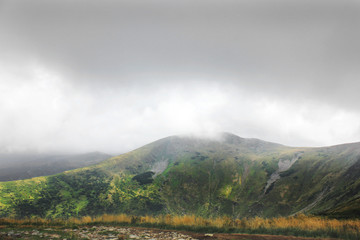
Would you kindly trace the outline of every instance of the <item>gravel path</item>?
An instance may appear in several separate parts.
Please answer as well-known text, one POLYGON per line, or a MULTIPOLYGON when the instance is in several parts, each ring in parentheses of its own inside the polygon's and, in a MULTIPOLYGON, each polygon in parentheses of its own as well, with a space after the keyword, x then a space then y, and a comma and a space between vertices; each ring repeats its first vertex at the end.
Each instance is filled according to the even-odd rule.
MULTIPOLYGON (((284 236, 243 234, 223 234, 199 233, 179 231, 158 229, 142 228, 113 227, 109 226, 94 226, 92 227, 84 227, 77 229, 57 229, 59 228, 31 229, 26 230, 20 229, 12 229, 5 231, 4 230, 0 231, 0 239, 8 240, 17 239, 27 239, 31 240, 44 239, 60 240, 79 239, 86 240, 84 239, 101 240, 130 240, 134 239, 157 240, 193 240, 197 239, 202 240, 204 239, 209 240, 241 240, 289 240, 311 240, 316 238, 311 238, 284 236)), ((319 237, 315 240, 321 240, 319 237)))

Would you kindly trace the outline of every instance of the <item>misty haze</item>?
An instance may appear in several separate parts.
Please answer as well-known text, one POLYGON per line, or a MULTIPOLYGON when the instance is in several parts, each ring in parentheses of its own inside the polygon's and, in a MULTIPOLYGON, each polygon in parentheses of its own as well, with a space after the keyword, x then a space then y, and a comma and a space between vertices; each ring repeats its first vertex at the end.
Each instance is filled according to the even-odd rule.
POLYGON ((144 239, 268 239, 272 236, 256 234, 280 235, 276 239, 312 237, 360 239, 360 227, 360 2, 355 0, 146 0, 90 0, 86 1, 52 0, 0 0, 0 239, 55 239, 144 239), (152 227, 174 229, 169 232, 154 231, 152 227), (135 227, 151 227, 146 231, 135 227))

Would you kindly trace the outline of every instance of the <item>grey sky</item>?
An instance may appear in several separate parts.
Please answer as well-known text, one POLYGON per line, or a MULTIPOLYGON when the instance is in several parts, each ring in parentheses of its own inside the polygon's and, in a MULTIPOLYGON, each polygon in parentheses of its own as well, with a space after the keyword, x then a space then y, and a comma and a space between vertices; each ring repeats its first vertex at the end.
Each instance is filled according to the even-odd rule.
POLYGON ((289 145, 304 146, 319 146, 360 140, 360 47, 360 1, 310 1, 290 0, 274 1, 256 0, 240 1, 214 0, 180 1, 171 0, 129 1, 29 1, 5 0, 0 3, 0 151, 73 151, 78 152, 98 150, 110 153, 124 152, 165 136, 186 133, 209 134, 220 131, 228 131, 243 137, 254 137, 289 145))

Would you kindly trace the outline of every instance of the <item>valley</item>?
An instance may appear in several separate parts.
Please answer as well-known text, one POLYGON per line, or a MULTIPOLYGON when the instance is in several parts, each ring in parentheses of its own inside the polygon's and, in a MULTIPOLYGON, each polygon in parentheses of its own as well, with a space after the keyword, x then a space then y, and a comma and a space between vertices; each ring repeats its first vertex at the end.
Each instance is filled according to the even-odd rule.
POLYGON ((78 154, 51 154, 29 153, 0 153, 0 181, 10 181, 27 179, 42 176, 47 176, 63 172, 69 170, 89 166, 103 161, 111 157, 111 155, 99 152, 90 152, 92 153, 78 154))

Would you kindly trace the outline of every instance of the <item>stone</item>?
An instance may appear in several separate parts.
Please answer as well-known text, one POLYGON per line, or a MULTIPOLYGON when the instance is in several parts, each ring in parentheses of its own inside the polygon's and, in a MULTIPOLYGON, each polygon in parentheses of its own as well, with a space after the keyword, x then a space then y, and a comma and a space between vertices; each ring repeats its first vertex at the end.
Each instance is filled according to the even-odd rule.
POLYGON ((118 237, 119 240, 123 240, 127 239, 126 235, 122 234, 119 234, 118 237))

